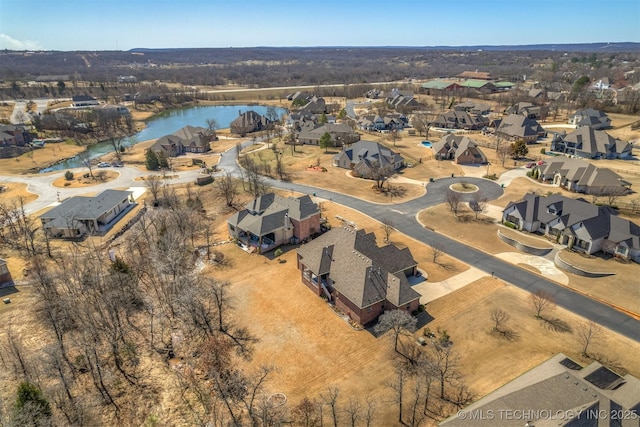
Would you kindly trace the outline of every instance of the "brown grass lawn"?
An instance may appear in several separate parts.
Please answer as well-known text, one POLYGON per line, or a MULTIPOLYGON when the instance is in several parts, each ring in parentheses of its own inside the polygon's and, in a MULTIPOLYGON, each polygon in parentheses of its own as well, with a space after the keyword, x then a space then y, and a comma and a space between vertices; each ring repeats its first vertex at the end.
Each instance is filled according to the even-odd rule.
POLYGON ((10 201, 22 197, 26 205, 39 197, 36 194, 32 193, 27 190, 27 184, 20 183, 16 183, 4 182, 0 181, 0 186, 6 188, 4 192, 0 193, 0 200, 5 201, 10 201))
MULTIPOLYGON (((419 214, 419 221, 435 231, 443 234, 491 254, 496 254, 504 252, 520 252, 498 238, 497 231, 499 227, 507 235, 516 237, 523 242, 532 243, 541 248, 549 244, 546 240, 530 234, 523 234, 487 221, 475 221, 473 214, 466 207, 459 213, 460 221, 456 220, 447 205, 443 204, 423 211, 419 214)), ((613 259, 605 260, 597 257, 590 259, 585 259, 576 254, 570 254, 572 261, 580 262, 580 265, 592 271, 617 272, 612 276, 597 278, 589 278, 575 275, 565 272, 569 278, 569 287, 590 295, 596 298, 634 312, 640 314, 640 289, 637 285, 637 278, 640 273, 640 265, 633 263, 621 263, 613 259)), ((538 273, 534 268, 525 268, 538 273)))
MULTIPOLYGON (((436 318, 428 327, 434 332, 439 326, 450 334, 456 350, 462 354, 462 361, 467 381, 478 397, 482 396, 530 369, 557 353, 562 352, 585 365, 590 361, 580 356, 581 349, 574 333, 552 332, 544 326, 543 322, 534 318, 528 293, 513 286, 509 286, 497 279, 483 278, 427 305, 427 312, 436 318), (492 334, 489 313, 492 308, 502 308, 512 317, 506 325, 518 335, 516 339, 510 341, 492 334)), ((618 372, 624 373, 628 372, 637 377, 640 373, 640 367, 636 356, 640 350, 640 343, 608 331, 602 338, 596 342, 591 350, 607 358, 618 372)), ((557 308, 552 314, 567 323, 573 329, 583 319, 565 310, 557 308)))
POLYGON ((52 186, 60 188, 70 188, 87 187, 111 181, 117 178, 120 174, 116 171, 112 170, 94 169, 93 172, 94 177, 89 176, 85 178, 84 175, 89 173, 75 173, 73 179, 69 181, 62 176, 53 181, 52 186))
POLYGON ((75 156, 80 152, 84 150, 84 147, 69 143, 50 143, 41 148, 14 158, 0 159, 0 171, 4 174, 21 174, 34 172, 51 165, 63 159, 75 156))

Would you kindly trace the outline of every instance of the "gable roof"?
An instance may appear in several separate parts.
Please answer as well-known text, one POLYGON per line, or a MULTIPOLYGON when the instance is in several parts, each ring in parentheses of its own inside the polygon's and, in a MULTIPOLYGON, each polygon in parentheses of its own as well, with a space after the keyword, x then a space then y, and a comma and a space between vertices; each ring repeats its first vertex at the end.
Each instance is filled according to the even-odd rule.
POLYGON ((599 153, 605 154, 608 153, 615 153, 619 154, 631 150, 631 144, 622 141, 610 135, 606 132, 602 130, 597 130, 587 126, 582 126, 562 138, 565 143, 573 143, 581 151, 592 154, 599 153))
MULTIPOLYGON (((535 425, 574 426, 599 425, 596 417, 583 418, 588 408, 597 411, 617 406, 625 411, 636 410, 640 407, 640 380, 630 375, 623 377, 595 362, 584 368, 564 355, 560 353, 518 377, 464 409, 465 413, 476 410, 486 414, 495 413, 496 417, 482 417, 474 418, 472 424, 477 427, 489 426, 493 427, 514 426, 514 417, 497 416, 507 410, 525 408, 528 418, 521 423, 528 421, 535 425), (576 415, 563 418, 553 418, 553 424, 547 423, 552 418, 541 418, 548 414, 557 414, 562 413, 576 415)), ((468 427, 471 420, 456 416, 452 416, 438 425, 449 427, 468 427)))
POLYGON ((422 84, 421 87, 424 89, 434 89, 443 90, 452 87, 459 86, 459 83, 457 82, 446 80, 432 80, 422 84))
POLYGON ((330 274, 335 289, 343 296, 361 309, 386 299, 397 307, 420 298, 420 294, 413 289, 402 272, 417 265, 408 248, 400 249, 392 245, 378 247, 374 233, 367 233, 363 230, 356 231, 344 228, 335 228, 299 248, 298 253, 304 265, 316 274, 330 274))
POLYGON ((616 187, 625 186, 626 184, 622 177, 611 170, 607 168, 599 168, 591 163, 579 159, 558 157, 548 160, 545 164, 537 166, 543 175, 557 174, 580 186, 593 187, 616 187))
POLYGON ((269 193, 256 198, 245 205, 245 209, 234 214, 226 221, 232 225, 237 226, 258 236, 261 236, 284 227, 287 218, 299 221, 306 219, 314 215, 320 215, 320 208, 314 203, 308 195, 302 196, 298 198, 288 198, 282 197, 273 193, 269 193))
POLYGON ((115 207, 130 195, 132 191, 106 189, 95 197, 76 196, 66 199, 59 205, 39 216, 39 218, 50 220, 43 226, 46 228, 66 228, 78 221, 89 220, 94 220, 115 207))
POLYGON ((536 120, 528 118, 519 114, 509 114, 501 120, 499 125, 496 131, 514 137, 530 137, 544 133, 544 129, 539 124, 536 120))
POLYGON ((352 163, 358 163, 359 161, 378 162, 380 167, 385 167, 390 166, 395 168, 395 164, 403 161, 402 156, 389 148, 376 142, 362 140, 352 144, 348 147, 344 147, 342 152, 334 156, 334 159, 339 159, 341 156, 346 155, 352 163))

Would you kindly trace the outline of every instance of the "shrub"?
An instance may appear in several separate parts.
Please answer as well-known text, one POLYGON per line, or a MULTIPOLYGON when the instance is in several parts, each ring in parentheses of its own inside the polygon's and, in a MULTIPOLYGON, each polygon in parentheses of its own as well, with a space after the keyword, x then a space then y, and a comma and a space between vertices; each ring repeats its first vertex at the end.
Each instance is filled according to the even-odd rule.
POLYGON ((513 223, 508 221, 504 221, 503 224, 504 225, 507 227, 514 229, 516 229, 516 225, 513 223))
POLYGON ((280 257, 283 253, 282 249, 281 248, 277 248, 274 252, 274 256, 276 257, 280 257))
POLYGON ((74 179, 74 173, 69 170, 67 170, 64 175, 65 180, 70 181, 74 179))
POLYGON ((546 149, 544 148, 542 148, 540 152, 542 154, 546 154, 546 149))

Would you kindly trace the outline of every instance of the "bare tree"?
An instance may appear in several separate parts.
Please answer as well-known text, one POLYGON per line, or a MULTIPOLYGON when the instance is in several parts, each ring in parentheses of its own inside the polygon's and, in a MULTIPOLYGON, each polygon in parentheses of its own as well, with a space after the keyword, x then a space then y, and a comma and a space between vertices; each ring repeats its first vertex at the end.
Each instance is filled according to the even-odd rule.
POLYGON ((444 249, 443 245, 439 242, 436 241, 430 245, 431 253, 432 257, 432 261, 434 264, 438 264, 438 260, 444 253, 444 249))
POLYGON ((392 233, 394 230, 394 225, 391 219, 387 217, 383 219, 382 224, 382 230, 384 235, 384 239, 385 243, 389 243, 390 241, 390 237, 392 233))
POLYGON ((449 188, 446 193, 445 196, 445 201, 449 206, 452 212, 457 215, 458 208, 462 198, 460 193, 449 188))
POLYGON ((326 394, 321 394, 321 399, 323 400, 324 404, 330 407, 332 416, 333 422, 334 427, 338 427, 338 412, 337 401, 339 393, 339 388, 334 386, 329 386, 326 394))
POLYGON ((356 396, 351 396, 348 404, 344 410, 348 417, 350 427, 356 427, 357 424, 361 416, 362 405, 360 400, 356 396))
POLYGON ((471 208, 475 214, 475 219, 478 220, 478 214, 486 211, 488 204, 486 199, 480 191, 477 191, 474 195, 473 199, 470 203, 471 208))
POLYGON ((292 412, 295 421, 301 425, 308 427, 312 427, 316 426, 319 420, 318 413, 318 405, 315 401, 305 397, 299 404, 294 407, 292 412))
POLYGON ((238 183, 228 172, 221 176, 215 181, 215 185, 219 193, 224 199, 227 207, 234 207, 236 198, 238 194, 238 183))
POLYGON ((379 317, 378 322, 374 327, 374 332, 377 334, 382 334, 392 329, 394 336, 394 351, 398 352, 398 343, 400 335, 404 333, 411 333, 415 332, 417 324, 417 319, 405 310, 396 309, 398 310, 392 310, 386 311, 379 317))
POLYGON ((498 158, 500 161, 502 167, 505 167, 505 164, 511 153, 511 150, 508 144, 502 144, 497 146, 499 147, 496 150, 498 158))
POLYGON ((78 154, 78 158, 83 166, 87 167, 89 169, 89 173, 92 178, 94 178, 92 170, 94 166, 93 164, 93 160, 89 151, 85 150, 78 154))
POLYGON ((398 405, 398 420, 400 424, 405 424, 403 420, 403 414, 404 394, 405 384, 407 380, 407 375, 404 370, 401 366, 396 366, 396 376, 394 380, 388 382, 386 385, 394 391, 396 402, 398 405))
POLYGON ((603 328, 592 320, 587 321, 583 321, 578 324, 576 328, 577 338, 582 346, 582 350, 581 354, 586 357, 589 357, 588 350, 589 346, 601 339, 603 335, 603 328))
POLYGON ((490 311, 490 315, 491 319, 494 323, 493 331, 496 331, 502 333, 503 331, 501 328, 510 318, 509 314, 499 308, 495 308, 490 311))
POLYGON ((382 166, 379 161, 370 162, 370 166, 368 174, 368 178, 374 180, 378 189, 382 189, 386 181, 393 175, 394 171, 392 167, 388 166, 382 166))
POLYGON ((151 193, 153 198, 153 202, 154 206, 157 206, 159 202, 158 198, 163 182, 162 177, 155 175, 151 175, 147 177, 146 182, 147 187, 151 193))
POLYGON ((439 395, 440 399, 446 399, 446 385, 454 383, 461 379, 461 375, 459 371, 460 365, 460 357, 458 353, 453 350, 450 346, 446 345, 446 346, 436 342, 431 348, 430 357, 432 365, 432 370, 439 382, 440 391, 439 395))
POLYGON ((530 301, 535 311, 535 318, 541 318, 543 312, 547 311, 551 311, 555 308, 555 304, 553 296, 549 293, 543 290, 539 290, 529 296, 530 301))

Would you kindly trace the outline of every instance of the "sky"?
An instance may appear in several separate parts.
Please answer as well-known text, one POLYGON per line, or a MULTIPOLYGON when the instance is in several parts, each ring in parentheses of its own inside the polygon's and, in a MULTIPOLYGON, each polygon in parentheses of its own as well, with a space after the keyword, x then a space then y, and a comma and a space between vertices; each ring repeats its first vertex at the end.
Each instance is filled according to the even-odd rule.
POLYGON ((0 0, 0 49, 21 50, 126 50, 134 48, 163 48, 293 46, 445 46, 545 44, 608 42, 640 42, 640 0, 359 0, 281 1, 233 0, 0 0))

